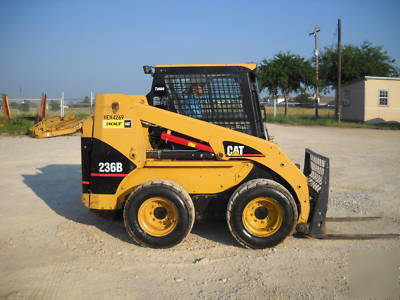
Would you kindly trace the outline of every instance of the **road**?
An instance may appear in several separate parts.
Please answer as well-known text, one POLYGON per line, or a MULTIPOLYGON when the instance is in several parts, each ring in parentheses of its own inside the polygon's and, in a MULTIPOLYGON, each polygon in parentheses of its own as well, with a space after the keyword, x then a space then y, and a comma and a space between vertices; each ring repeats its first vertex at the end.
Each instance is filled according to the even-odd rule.
MULTIPOLYGON (((130 240, 120 220, 103 219, 80 204, 80 136, 70 136, 39 140, 26 137, 2 137, 0 139, 0 190, 1 194, 0 227, 0 298, 19 299, 168 299, 213 298, 230 299, 345 298, 397 298, 400 294, 400 240, 351 241, 302 239, 290 237, 274 249, 252 250, 242 248, 233 240, 225 223, 214 221, 195 225, 188 237, 176 247, 164 250, 147 249, 134 245, 130 240)), ((382 220, 329 227, 330 231, 368 233, 400 233, 400 131, 270 125, 268 130, 275 140, 294 161, 302 163, 306 146, 331 158, 331 196, 328 216, 385 216, 382 220)))

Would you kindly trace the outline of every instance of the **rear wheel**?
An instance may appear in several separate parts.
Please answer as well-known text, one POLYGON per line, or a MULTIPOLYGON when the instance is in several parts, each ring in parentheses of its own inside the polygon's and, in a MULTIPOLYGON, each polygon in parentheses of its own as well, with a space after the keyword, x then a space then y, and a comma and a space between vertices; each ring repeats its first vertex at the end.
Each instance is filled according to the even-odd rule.
POLYGON ((175 183, 167 180, 154 180, 145 183, 136 188, 130 195, 126 201, 123 213, 125 227, 128 233, 134 241, 143 246, 155 248, 166 248, 174 246, 183 240, 191 230, 193 226, 195 213, 193 204, 189 195, 182 187, 175 183))
POLYGON ((254 179, 243 184, 234 192, 229 201, 227 209, 227 220, 229 228, 234 238, 245 247, 258 249, 263 248, 273 247, 281 242, 292 232, 297 221, 298 214, 296 205, 292 196, 283 186, 273 180, 263 179, 254 179))

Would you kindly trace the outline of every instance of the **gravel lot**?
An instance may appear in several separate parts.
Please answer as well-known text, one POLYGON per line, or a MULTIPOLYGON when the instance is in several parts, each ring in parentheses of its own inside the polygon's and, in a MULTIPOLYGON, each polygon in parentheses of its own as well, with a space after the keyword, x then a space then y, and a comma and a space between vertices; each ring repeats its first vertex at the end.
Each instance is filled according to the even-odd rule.
MULTIPOLYGON (((381 298, 398 299, 400 295, 400 240, 351 241, 301 239, 290 237, 275 249, 251 250, 242 248, 232 239, 225 222, 196 223, 191 234, 180 244, 172 249, 160 250, 142 248, 131 243, 121 221, 104 219, 81 205, 80 150, 80 136, 68 136, 41 140, 24 137, 0 137, 0 156, 2 164, 0 174, 1 207, 0 214, 0 298, 59 299, 155 299, 220 298, 224 299, 349 298, 381 298)), ((294 127, 270 125, 269 132, 294 161, 302 163, 305 146, 331 158, 331 196, 328 216, 385 216, 382 220, 329 227, 330 231, 368 233, 400 233, 400 132, 363 129, 347 129, 316 127, 294 127)))

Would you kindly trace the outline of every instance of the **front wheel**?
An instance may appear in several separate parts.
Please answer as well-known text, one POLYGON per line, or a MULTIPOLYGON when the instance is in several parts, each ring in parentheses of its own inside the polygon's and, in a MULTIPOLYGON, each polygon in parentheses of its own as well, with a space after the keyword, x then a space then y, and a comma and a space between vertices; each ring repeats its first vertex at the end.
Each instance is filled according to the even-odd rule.
POLYGON ((182 187, 175 183, 167 180, 152 180, 141 185, 132 192, 125 203, 123 214, 125 227, 128 233, 134 241, 143 246, 154 248, 166 248, 174 246, 183 240, 191 230, 193 226, 195 214, 193 203, 188 193, 182 187))
POLYGON ((254 179, 243 184, 234 192, 229 201, 227 209, 227 220, 229 228, 233 236, 239 243, 248 248, 259 249, 273 247, 281 242, 292 232, 297 221, 298 214, 296 205, 292 196, 283 186, 273 180, 263 179, 254 179))

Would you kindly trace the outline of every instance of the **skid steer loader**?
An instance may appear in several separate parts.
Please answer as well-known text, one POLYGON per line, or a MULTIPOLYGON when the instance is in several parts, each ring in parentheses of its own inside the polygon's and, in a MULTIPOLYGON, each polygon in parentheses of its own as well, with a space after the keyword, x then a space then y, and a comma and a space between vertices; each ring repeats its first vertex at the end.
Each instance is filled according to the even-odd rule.
POLYGON ((123 210, 123 218, 127 232, 135 242, 143 246, 158 248, 172 247, 182 241, 191 230, 194 222, 210 214, 223 212, 233 237, 245 247, 254 248, 274 247, 295 230, 300 234, 318 238, 326 238, 325 227, 329 187, 329 159, 306 148, 304 171, 300 170, 276 144, 270 140, 262 122, 256 84, 255 64, 222 65, 170 65, 144 66, 144 72, 153 76, 152 88, 148 95, 101 94, 96 96, 95 116, 85 120, 82 130, 82 200, 84 205, 95 210, 123 210))

